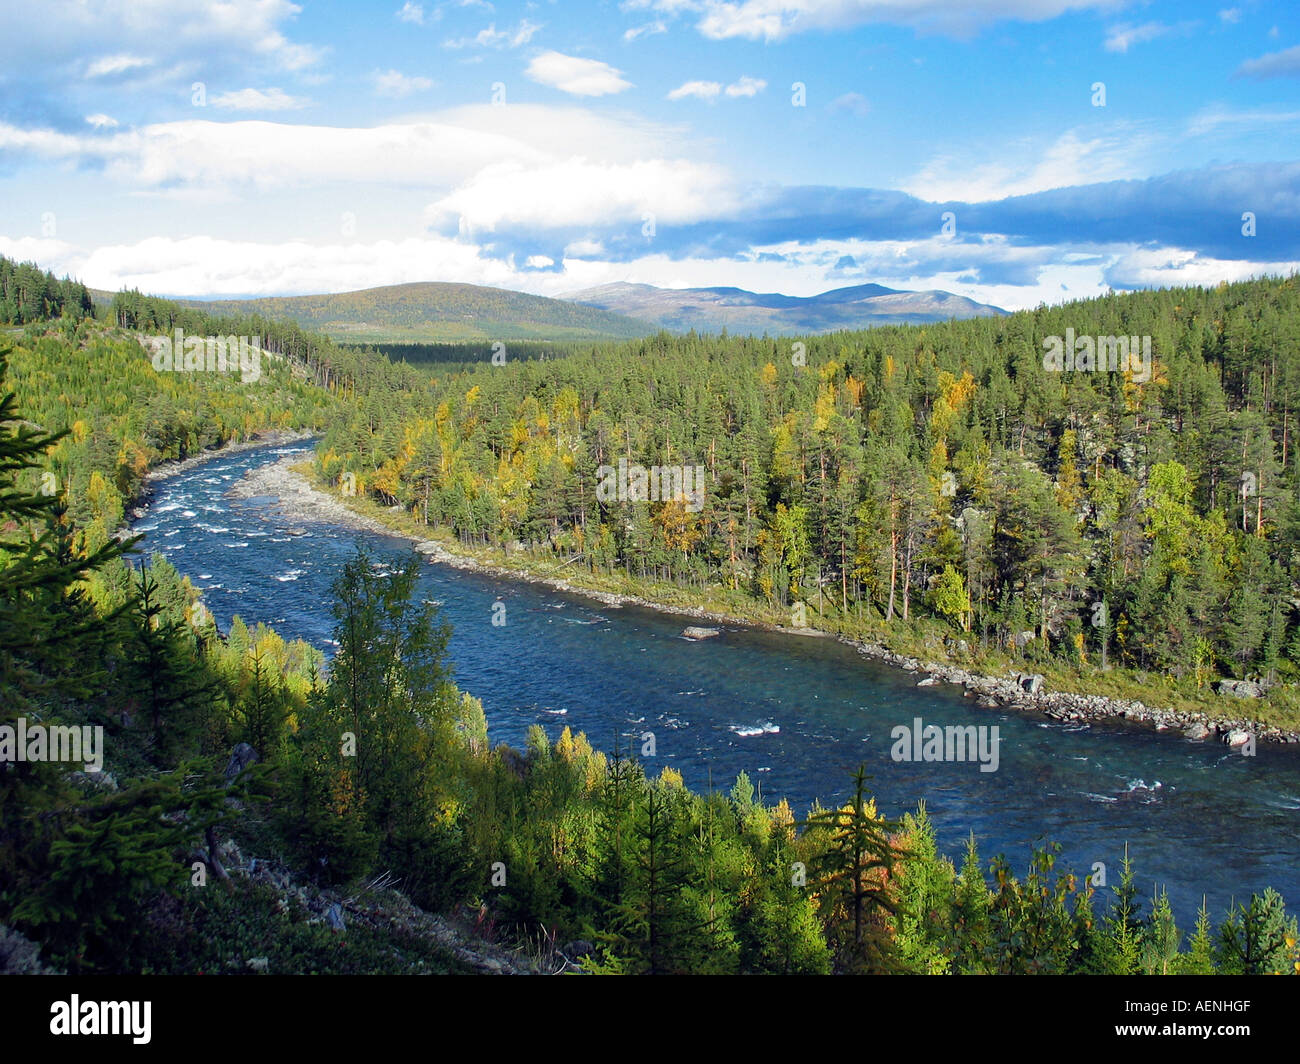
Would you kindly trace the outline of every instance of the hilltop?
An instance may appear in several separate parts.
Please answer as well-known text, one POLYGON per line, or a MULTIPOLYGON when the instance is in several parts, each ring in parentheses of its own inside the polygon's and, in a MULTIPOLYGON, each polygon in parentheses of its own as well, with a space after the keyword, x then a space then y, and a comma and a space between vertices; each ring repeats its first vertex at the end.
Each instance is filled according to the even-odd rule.
POLYGON ((379 287, 344 293, 232 300, 179 300, 183 305, 226 315, 258 314, 273 319, 288 319, 338 340, 356 343, 393 342, 458 342, 524 339, 571 341, 638 338, 654 331, 652 327, 631 318, 594 307, 498 288, 451 282, 425 282, 379 287))
POLYGON ((618 282, 576 292, 565 297, 580 303, 625 315, 676 332, 718 333, 724 328, 731 333, 782 335, 812 334, 885 325, 925 324, 952 319, 1005 316, 1005 310, 940 290, 918 292, 892 289, 874 283, 840 288, 809 297, 790 296, 777 293, 757 293, 734 287, 666 289, 650 285, 618 282))

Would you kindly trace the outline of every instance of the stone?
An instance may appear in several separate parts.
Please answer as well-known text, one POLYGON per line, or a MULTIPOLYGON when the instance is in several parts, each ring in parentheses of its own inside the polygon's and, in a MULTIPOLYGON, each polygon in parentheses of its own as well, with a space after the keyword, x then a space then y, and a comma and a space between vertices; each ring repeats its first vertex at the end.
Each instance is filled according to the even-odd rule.
POLYGON ((1237 728, 1233 728, 1228 731, 1225 736, 1224 741, 1229 747, 1234 747, 1246 745, 1253 737, 1249 731, 1237 728))
POLYGON ((1014 636, 1013 641, 1016 649, 1023 649, 1027 644, 1035 639, 1035 633, 1032 631, 1022 631, 1014 636))
POLYGON ((1218 694, 1239 698, 1261 698, 1264 694, 1264 688, 1259 684, 1245 680, 1226 679, 1219 682, 1218 694))
POLYGON ((267 973, 269 961, 267 957, 250 958, 247 962, 247 967, 254 972, 259 973, 267 973))
POLYGON ((584 940, 575 940, 564 945, 560 951, 571 960, 576 960, 580 958, 593 953, 595 948, 591 942, 584 940))
POLYGON ((1024 674, 1016 673, 1016 679, 1018 684, 1022 690, 1030 694, 1037 694, 1043 689, 1044 679, 1041 674, 1024 674))
POLYGON ((225 781, 229 785, 250 765, 260 760, 257 753, 248 743, 242 742, 233 748, 232 754, 224 773, 225 781))
POLYGON ((325 915, 326 921, 331 928, 338 932, 344 931, 346 927, 346 923, 341 905, 334 903, 328 909, 325 915))
POLYGON ((1191 724, 1184 732, 1185 739, 1200 741, 1209 737, 1211 733, 1210 727, 1200 722, 1191 724))
POLYGON ((693 640, 698 640, 715 637, 720 634, 720 630, 716 628, 712 628, 695 626, 687 626, 682 633, 683 637, 693 640))
POLYGON ((939 681, 933 676, 928 676, 917 683, 916 687, 925 687, 937 685, 939 681))

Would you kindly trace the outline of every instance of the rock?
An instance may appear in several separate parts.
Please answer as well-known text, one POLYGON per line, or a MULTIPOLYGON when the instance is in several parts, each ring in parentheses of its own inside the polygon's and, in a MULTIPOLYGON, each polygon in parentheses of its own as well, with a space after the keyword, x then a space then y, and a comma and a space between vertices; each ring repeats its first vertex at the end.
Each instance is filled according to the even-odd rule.
POLYGON ((1240 680, 1226 679, 1219 682, 1218 694, 1239 698, 1261 698, 1265 692, 1261 685, 1247 680, 1240 680))
POLYGON ((1211 733, 1210 728, 1204 724, 1199 722, 1191 725, 1184 731, 1184 737, 1190 740, 1203 740, 1209 737, 1211 733))
POLYGON ((231 783, 250 765, 257 762, 259 758, 255 750, 247 743, 241 742, 233 750, 224 774, 227 785, 231 783))
POLYGON ((692 626, 687 626, 682 633, 683 637, 693 640, 698 640, 715 637, 720 634, 720 630, 715 628, 692 626))
POLYGON ((338 903, 334 903, 327 910, 325 916, 326 921, 331 928, 336 931, 341 932, 345 930, 346 924, 342 908, 338 903))
POLYGON ((1023 649, 1028 643, 1033 641, 1036 634, 1032 631, 1022 631, 1014 636, 1013 641, 1016 649, 1023 649))
POLYGON ((92 790, 99 790, 111 792, 116 792, 118 788, 117 781, 111 773, 103 771, 95 771, 87 772, 78 770, 68 774, 68 780, 78 785, 83 785, 92 790))
POLYGON ((267 957, 250 958, 246 963, 248 968, 254 972, 261 973, 267 973, 269 961, 267 957))
POLYGON ((40 946, 4 924, 0 924, 0 975, 47 974, 56 974, 56 970, 45 965, 40 958, 40 946))
POLYGON ((1024 674, 1016 673, 1015 676, 1018 684, 1022 690, 1030 694, 1037 694, 1043 689, 1044 679, 1041 674, 1024 674))
POLYGON ((1000 704, 996 698, 988 695, 983 695, 977 701, 977 705, 983 708, 996 709, 1000 704))
POLYGON ((564 945, 560 951, 571 960, 576 960, 580 958, 593 953, 595 948, 591 942, 584 940, 575 940, 564 945))
POLYGON ((1237 728, 1233 728, 1228 731, 1224 738, 1224 742, 1230 747, 1244 746, 1254 738, 1249 731, 1237 728))
POLYGON ((917 683, 916 687, 925 687, 937 685, 939 681, 933 676, 928 676, 917 683))

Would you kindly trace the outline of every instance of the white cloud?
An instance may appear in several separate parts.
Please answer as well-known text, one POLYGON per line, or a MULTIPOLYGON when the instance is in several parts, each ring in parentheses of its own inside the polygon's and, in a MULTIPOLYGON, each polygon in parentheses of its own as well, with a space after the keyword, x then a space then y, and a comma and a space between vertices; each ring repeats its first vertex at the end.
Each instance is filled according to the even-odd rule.
POLYGON ((396 12, 396 18, 400 21, 421 25, 425 24, 425 13, 422 4, 406 0, 402 8, 396 12))
POLYGON ((124 54, 115 55, 102 57, 88 64, 85 74, 86 78, 95 78, 115 76, 132 70, 147 67, 152 64, 152 60, 142 57, 124 54))
POLYGON ((1258 58, 1246 61, 1237 70, 1237 75, 1241 75, 1262 78, 1285 76, 1300 76, 1300 44, 1282 51, 1266 54, 1258 58))
POLYGON ((723 88, 720 82, 699 80, 688 81, 667 94, 667 99, 675 101, 692 97, 705 100, 713 100, 725 91, 725 95, 732 98, 753 97, 766 88, 767 81, 747 76, 743 76, 735 82, 723 88))
POLYGON ((1067 131, 1043 151, 1029 144, 1004 146, 984 154, 998 161, 958 160, 950 156, 939 156, 901 185, 902 190, 931 202, 985 202, 1057 188, 1129 178, 1149 176, 1137 170, 1137 161, 1146 149, 1146 139, 1132 134, 1083 139, 1074 131, 1067 131))
POLYGON ((193 119, 120 130, 72 134, 49 129, 26 129, 0 122, 0 155, 11 168, 52 164, 99 171, 98 178, 156 195, 236 199, 251 190, 312 189, 338 184, 420 188, 432 195, 446 194, 492 165, 505 163, 531 168, 580 157, 597 164, 628 166, 643 160, 693 154, 687 130, 630 115, 595 112, 576 105, 513 104, 502 108, 483 103, 421 115, 372 127, 343 127, 254 120, 220 121, 193 119), (383 159, 382 172, 375 172, 374 159, 383 159))
POLYGON ((1172 27, 1153 21, 1139 25, 1119 24, 1108 28, 1104 47, 1108 52, 1126 53, 1131 46, 1156 39, 1171 32, 1172 27))
POLYGON ((650 7, 670 16, 690 12, 697 14, 696 28, 703 36, 713 39, 737 38, 776 41, 801 32, 846 29, 875 22, 912 27, 918 31, 967 36, 1000 20, 1043 21, 1073 11, 1113 8, 1115 0, 985 0, 976 4, 968 0, 645 0, 628 6, 650 7))
POLYGON ((667 24, 661 20, 654 21, 630 28, 623 33, 623 40, 629 42, 645 37, 660 34, 667 32, 667 24))
POLYGON ((688 131, 682 126, 656 123, 632 113, 605 113, 574 104, 553 105, 513 103, 505 107, 482 103, 439 111, 432 119, 444 124, 497 136, 526 147, 534 158, 563 158, 581 156, 611 162, 630 162, 645 158, 685 153, 688 131))
POLYGON ((473 37, 451 39, 444 42, 444 47, 454 49, 470 47, 516 48, 528 43, 542 27, 523 18, 514 31, 501 30, 497 31, 494 22, 473 37))
POLYGON ((585 96, 599 96, 617 93, 632 87, 630 82, 623 79, 620 71, 601 61, 570 56, 554 51, 548 51, 534 57, 525 72, 530 79, 572 95, 585 96))
POLYGON ((722 87, 719 82, 695 80, 685 83, 669 92, 666 98, 675 101, 692 97, 706 100, 715 98, 721 93, 722 87))
POLYGON ((1216 133, 1225 128, 1240 130, 1289 124, 1300 122, 1300 111, 1281 112, 1259 109, 1233 110, 1220 106, 1214 106, 1201 111, 1189 121, 1187 130, 1190 135, 1199 136, 1216 133))
POLYGON ((866 97, 856 92, 848 92, 834 99, 829 106, 829 110, 853 114, 860 117, 867 115, 870 110, 870 104, 866 97))
POLYGON ((279 88, 272 88, 265 90, 247 88, 240 90, 226 92, 210 101, 215 108, 243 111, 278 111, 300 109, 311 103, 308 99, 289 95, 279 88))
POLYGON ((106 114, 100 113, 97 113, 85 116, 85 121, 96 129, 113 128, 119 126, 117 120, 106 114))
POLYGON ((148 292, 181 296, 225 296, 295 294, 348 291, 382 285, 434 280, 463 280, 472 283, 514 287, 517 274, 509 264, 482 258, 475 248, 442 238, 412 238, 362 243, 316 245, 298 241, 275 244, 198 236, 181 239, 153 237, 130 244, 102 246, 86 252, 43 258, 91 285, 115 291, 127 286, 148 292))
POLYGON ((1239 8, 1234 7, 1232 8, 1221 9, 1218 13, 1220 19, 1225 23, 1234 24, 1240 20, 1241 12, 1239 8))
POLYGON ((233 78, 246 69, 300 70, 318 61, 323 51, 315 46, 289 40, 284 33, 302 9, 290 0, 143 0, 43 0, 39 3, 6 3, 4 39, 23 43, 6 55, 7 74, 41 80, 65 76, 71 70, 97 79, 148 70, 182 72, 187 76, 233 78), (129 50, 102 56, 106 41, 129 42, 129 50))
POLYGON ((66 134, 51 130, 28 130, 0 123, 0 152, 45 161, 103 165, 108 178, 124 185, 153 189, 175 186, 238 189, 304 188, 336 182, 374 185, 376 179, 374 160, 384 159, 383 179, 387 184, 434 188, 466 179, 483 167, 505 159, 531 163, 545 161, 550 155, 512 137, 436 121, 412 122, 365 128, 302 125, 250 120, 227 122, 190 120, 152 125, 104 136, 66 134))
POLYGON ((1224 281, 1235 282, 1269 274, 1285 276, 1300 270, 1300 262, 1254 262, 1242 260, 1222 260, 1199 255, 1195 251, 1176 248, 1147 248, 1133 247, 1117 256, 1109 271, 1126 287, 1160 287, 1213 286, 1224 281))
POLYGON ((749 76, 744 76, 726 87, 726 95, 730 97, 753 97, 766 88, 767 82, 761 79, 757 79, 749 76))
POLYGON ((428 208, 425 215, 430 224, 445 231, 458 223, 463 236, 492 232, 504 225, 543 230, 627 224, 639 228, 646 213, 653 214, 658 225, 681 224, 733 214, 739 203, 739 194, 728 174, 716 166, 682 159, 656 159, 616 164, 592 162, 581 157, 532 166, 509 162, 490 166, 428 208))
POLYGON ((396 70, 376 71, 372 75, 377 95, 400 98, 419 91, 424 91, 433 87, 434 83, 431 79, 421 76, 407 76, 396 70))

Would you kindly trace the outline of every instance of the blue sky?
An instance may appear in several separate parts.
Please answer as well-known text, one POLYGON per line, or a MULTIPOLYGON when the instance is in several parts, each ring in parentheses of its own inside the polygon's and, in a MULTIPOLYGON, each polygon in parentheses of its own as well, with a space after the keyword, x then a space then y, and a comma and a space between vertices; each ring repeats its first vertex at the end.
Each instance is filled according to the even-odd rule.
POLYGON ((459 280, 555 295, 611 281, 742 287, 804 295, 856 283, 945 289, 1013 309, 1132 287, 1208 283, 1300 269, 1300 13, 1290 0, 1186 3, 1061 0, 601 0, 583 2, 190 0, 49 0, 0 12, 0 252, 106 287, 198 296, 311 293, 421 280, 459 280))

